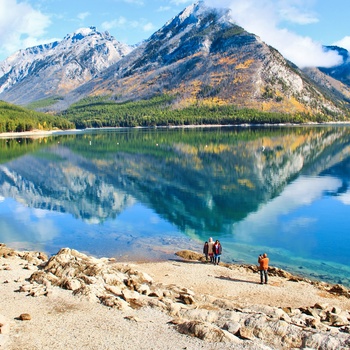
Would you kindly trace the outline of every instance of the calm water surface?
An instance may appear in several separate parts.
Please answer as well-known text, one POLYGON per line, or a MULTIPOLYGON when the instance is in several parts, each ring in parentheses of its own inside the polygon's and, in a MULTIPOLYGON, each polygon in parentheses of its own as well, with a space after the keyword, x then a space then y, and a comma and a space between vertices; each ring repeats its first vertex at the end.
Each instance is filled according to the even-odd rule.
POLYGON ((315 127, 155 129, 104 130, 40 138, 0 139, 0 241, 16 249, 36 249, 53 255, 62 247, 70 247, 95 256, 115 257, 121 260, 159 260, 173 258, 176 250, 191 249, 201 252, 204 241, 211 237, 220 240, 224 248, 222 260, 228 262, 256 263, 259 253, 268 252, 272 265, 300 274, 350 286, 349 252, 350 248, 349 230, 350 208, 350 126, 321 126, 315 127))

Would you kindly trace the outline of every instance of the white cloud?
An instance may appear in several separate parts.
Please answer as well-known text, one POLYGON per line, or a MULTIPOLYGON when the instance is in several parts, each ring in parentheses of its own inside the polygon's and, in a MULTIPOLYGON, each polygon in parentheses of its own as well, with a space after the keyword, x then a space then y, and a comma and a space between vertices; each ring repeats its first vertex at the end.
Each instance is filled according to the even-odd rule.
POLYGON ((305 11, 304 5, 305 1, 294 1, 294 5, 292 0, 289 2, 285 1, 280 3, 281 6, 278 7, 278 13, 283 20, 302 25, 310 24, 319 22, 318 18, 313 12, 309 11, 305 11))
POLYGON ((107 21, 102 23, 102 25, 101 25, 103 30, 110 30, 114 28, 120 28, 126 25, 127 23, 127 21, 125 17, 121 16, 120 17, 112 21, 107 21))
MULTIPOLYGON (((309 10, 307 5, 313 3, 308 0, 292 0, 288 1, 282 0, 222 0, 219 7, 230 8, 232 12, 232 17, 233 21, 248 31, 257 35, 269 45, 273 46, 282 53, 282 55, 300 67, 315 66, 329 67, 341 63, 342 59, 336 52, 323 50, 322 44, 314 41, 309 37, 302 36, 298 35, 283 27, 283 22, 289 22, 297 25, 313 23, 318 21, 317 17, 309 10)), ((216 0, 206 0, 207 5, 213 7, 218 7, 216 0)))
POLYGON ((117 0, 117 2, 124 2, 128 4, 134 4, 142 6, 145 4, 143 0, 117 0))
POLYGON ((350 36, 347 36, 342 39, 334 43, 334 45, 336 45, 340 47, 344 48, 350 52, 350 36))
POLYGON ((350 205, 350 191, 346 191, 348 192, 342 194, 337 197, 336 197, 339 201, 345 205, 350 205))
POLYGON ((88 12, 82 12, 84 13, 79 13, 77 17, 78 17, 79 20, 83 20, 89 16, 90 16, 90 13, 88 12))
POLYGON ((155 30, 155 26, 150 22, 145 23, 141 20, 142 21, 129 21, 124 17, 120 16, 119 18, 112 21, 107 21, 102 23, 102 29, 110 31, 111 29, 118 28, 141 28, 142 30, 147 32, 155 30))
MULTIPOLYGON (((342 183, 340 180, 332 177, 318 177, 316 178, 300 176, 296 181, 287 186, 283 192, 277 197, 263 206, 256 212, 250 214, 242 221, 235 224, 233 230, 237 236, 241 241, 250 242, 255 236, 257 231, 262 232, 266 232, 279 229, 279 218, 299 209, 304 206, 307 206, 320 199, 325 192, 335 192, 341 187, 342 183)), ((294 227, 302 225, 308 225, 314 222, 314 218, 302 217, 298 219, 294 219, 293 223, 294 227)))
POLYGON ((166 12, 172 9, 171 8, 170 6, 160 6, 157 10, 157 12, 166 12))
POLYGON ((16 0, 0 0, 0 53, 7 55, 9 55, 21 48, 24 48, 36 45, 43 42, 43 36, 47 27, 51 24, 50 18, 39 11, 36 10, 28 4, 24 2, 19 2, 16 0))
POLYGON ((171 0, 170 3, 172 3, 176 5, 186 4, 187 3, 191 3, 194 1, 190 0, 171 0))
POLYGON ((145 32, 150 32, 155 30, 155 26, 150 22, 149 22, 144 25, 142 27, 145 32))

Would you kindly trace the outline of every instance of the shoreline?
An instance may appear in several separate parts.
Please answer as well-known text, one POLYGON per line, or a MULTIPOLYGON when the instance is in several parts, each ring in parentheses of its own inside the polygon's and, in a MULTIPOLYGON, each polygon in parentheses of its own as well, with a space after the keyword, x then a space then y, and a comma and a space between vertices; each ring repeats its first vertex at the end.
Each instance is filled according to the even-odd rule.
POLYGON ((320 126, 341 126, 350 125, 350 121, 332 121, 334 122, 312 123, 313 122, 308 123, 298 124, 289 123, 267 124, 269 123, 261 124, 252 124, 248 123, 238 124, 209 124, 199 125, 159 126, 150 126, 142 127, 144 126, 128 127, 110 127, 92 128, 80 129, 58 130, 36 130, 21 132, 10 132, 0 133, 0 138, 15 138, 19 137, 40 136, 63 135, 70 134, 77 134, 91 131, 106 130, 140 129, 170 129, 193 128, 213 128, 236 127, 278 127, 283 126, 287 127, 320 126))
POLYGON ((350 291, 338 286, 329 286, 321 282, 315 284, 297 278, 279 269, 269 270, 269 284, 260 286, 258 272, 243 266, 228 264, 213 265, 197 260, 203 255, 190 251, 179 251, 176 259, 162 262, 121 262, 106 258, 97 259, 68 248, 62 249, 49 259, 44 253, 16 251, 0 243, 0 281, 2 296, 0 300, 0 349, 6 345, 7 350, 32 349, 111 349, 148 350, 152 348, 160 350, 164 349, 213 350, 244 349, 259 350, 300 348, 345 349, 350 343, 350 291))
MULTIPOLYGON (((288 265, 285 263, 279 263, 273 260, 272 263, 276 269, 296 278, 296 279, 308 281, 315 284, 320 283, 331 285, 336 285, 338 284, 350 289, 349 277, 345 274, 341 276, 335 275, 335 278, 330 272, 326 272, 322 270, 312 269, 312 267, 305 267, 302 263, 293 265, 288 265)), ((106 254, 105 253, 93 254, 86 250, 80 250, 80 248, 74 248, 85 254, 92 256, 98 259, 106 258, 111 259, 116 259, 123 263, 145 264, 150 263, 160 263, 168 261, 171 261, 176 258, 176 252, 179 246, 173 245, 169 251, 169 244, 163 247, 167 248, 160 257, 155 257, 154 254, 149 255, 139 252, 131 257, 128 251, 124 255, 106 254)), ((227 252, 222 259, 222 266, 234 266, 253 269, 257 265, 253 262, 247 261, 227 258, 227 252)), ((201 254, 202 242, 200 241, 196 241, 192 244, 186 244, 186 242, 182 242, 182 245, 187 246, 195 255, 199 255, 203 258, 198 258, 198 260, 204 260, 203 254, 201 254)), ((20 243, 18 244, 4 243, 8 244, 16 250, 32 251, 36 251, 40 250, 40 247, 31 246, 27 247, 23 247, 20 243)), ((48 251, 44 249, 42 251, 50 257, 56 254, 57 250, 48 251)))

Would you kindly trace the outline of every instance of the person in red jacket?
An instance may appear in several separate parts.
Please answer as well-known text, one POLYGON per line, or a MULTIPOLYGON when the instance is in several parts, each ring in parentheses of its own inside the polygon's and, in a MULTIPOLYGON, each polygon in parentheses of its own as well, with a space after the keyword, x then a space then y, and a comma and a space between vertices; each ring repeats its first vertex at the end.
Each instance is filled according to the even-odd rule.
POLYGON ((220 259, 222 252, 222 247, 219 241, 220 240, 216 240, 213 246, 214 260, 214 265, 219 265, 220 261, 220 259))
POLYGON ((268 272, 269 258, 268 258, 266 253, 262 254, 264 255, 259 255, 258 261, 259 265, 260 275, 260 284, 264 284, 263 283, 267 284, 268 282, 268 272))

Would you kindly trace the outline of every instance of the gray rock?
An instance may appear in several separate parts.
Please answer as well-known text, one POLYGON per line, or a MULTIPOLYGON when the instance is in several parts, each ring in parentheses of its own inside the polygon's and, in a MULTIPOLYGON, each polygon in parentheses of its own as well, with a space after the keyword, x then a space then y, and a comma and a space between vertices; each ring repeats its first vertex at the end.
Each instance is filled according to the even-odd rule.
POLYGON ((122 296, 122 294, 123 288, 122 288, 119 286, 115 286, 105 285, 105 289, 109 292, 115 295, 116 296, 122 296))
POLYGON ((177 324, 176 328, 180 333, 194 336, 200 339, 212 342, 230 342, 241 343, 242 341, 230 333, 223 330, 212 324, 200 321, 187 321, 177 324))
POLYGON ((337 314, 332 314, 332 312, 329 316, 329 321, 332 326, 339 327, 345 326, 349 325, 349 321, 348 320, 345 316, 337 314))
POLYGON ((185 293, 181 293, 179 296, 179 300, 180 300, 187 305, 190 305, 195 304, 195 300, 193 296, 189 294, 185 293))
POLYGON ((128 289, 124 289, 123 291, 122 289, 122 296, 124 299, 124 300, 128 302, 138 300, 140 298, 140 294, 138 292, 129 290, 128 289))
POLYGON ((219 317, 219 313, 214 311, 197 308, 196 309, 188 310, 184 311, 182 314, 183 317, 190 320, 194 320, 211 323, 215 323, 218 321, 219 317))
POLYGON ((224 329, 225 329, 229 332, 235 335, 237 335, 240 330, 241 326, 239 323, 234 323, 230 322, 230 323, 225 324, 224 329))
POLYGON ((349 337, 345 335, 344 336, 340 334, 335 337, 331 335, 320 333, 309 333, 304 336, 302 344, 302 348, 307 348, 325 350, 344 350, 350 348, 350 344, 349 337))

